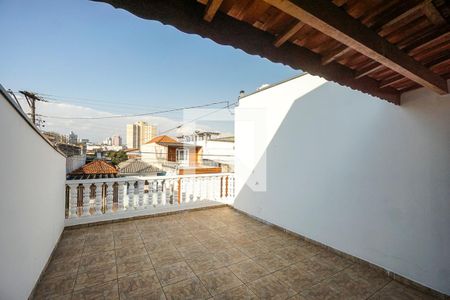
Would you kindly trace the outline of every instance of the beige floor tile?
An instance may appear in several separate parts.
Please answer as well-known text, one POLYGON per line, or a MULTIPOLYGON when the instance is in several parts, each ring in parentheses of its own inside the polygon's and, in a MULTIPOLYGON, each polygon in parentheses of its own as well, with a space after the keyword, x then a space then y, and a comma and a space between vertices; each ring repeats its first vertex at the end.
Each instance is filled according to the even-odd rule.
POLYGON ((229 290, 214 297, 215 300, 254 300, 259 298, 246 286, 244 285, 239 286, 239 287, 229 290))
POLYGON ((251 259, 249 259, 229 266, 228 267, 239 279, 245 283, 253 281, 262 277, 268 274, 269 272, 251 259))
POLYGON ((82 273, 78 273, 74 289, 76 291, 92 286, 105 283, 112 280, 117 279, 117 274, 116 263, 111 263, 113 264, 102 265, 95 268, 82 273))
POLYGON ((212 295, 216 295, 237 287, 243 284, 228 268, 222 268, 213 271, 201 274, 198 276, 208 290, 212 295))
POLYGON ((295 265, 291 265, 281 270, 275 272, 274 274, 283 284, 297 292, 301 291, 312 286, 318 282, 317 276, 310 272, 295 265))
POLYGON ((182 261, 184 260, 183 258, 178 251, 174 248, 173 249, 155 252, 149 252, 150 256, 152 262, 155 267, 160 267, 182 261))
POLYGON ((327 279, 322 282, 323 284, 328 286, 337 291, 342 295, 349 299, 366 299, 376 291, 385 285, 379 286, 366 280, 362 278, 357 279, 350 276, 344 272, 340 272, 335 275, 327 279))
POLYGON ((123 299, 164 299, 161 293, 161 286, 158 278, 154 270, 148 270, 150 271, 140 272, 125 276, 118 279, 120 298, 123 299))
POLYGON ((224 264, 217 259, 214 255, 210 254, 208 255, 207 255, 186 260, 186 261, 192 269, 196 274, 199 274, 217 269, 218 269, 224 266, 224 264))
POLYGON ((185 246, 177 248, 177 249, 181 256, 185 259, 192 259, 199 256, 203 256, 207 255, 211 253, 211 251, 209 250, 203 245, 198 242, 195 244, 190 244, 189 246, 185 246))
POLYGON ((215 252, 214 255, 216 258, 226 266, 237 263, 244 260, 248 259, 248 256, 246 255, 238 249, 234 247, 230 248, 229 248, 215 252))
POLYGON ((127 258, 132 257, 147 255, 148 254, 146 248, 143 246, 139 246, 137 247, 128 247, 116 249, 115 250, 116 259, 119 260, 123 260, 127 258))
POLYGON ((35 299, 42 299, 56 297, 61 297, 71 293, 75 283, 76 278, 76 274, 67 274, 69 275, 57 276, 59 277, 48 278, 44 277, 39 283, 36 288, 35 295, 35 299))
POLYGON ((176 250, 175 246, 171 243, 170 239, 162 239, 158 240, 144 240, 144 242, 145 246, 149 253, 167 251, 176 250))
POLYGON ((143 255, 139 256, 136 256, 124 258, 123 259, 117 260, 117 267, 118 277, 120 277, 134 273, 139 272, 141 272, 153 269, 153 265, 148 255, 143 255))
POLYGON ((269 253, 270 251, 271 253, 270 248, 269 248, 255 244, 257 243, 252 242, 248 242, 246 243, 240 244, 236 247, 242 252, 249 257, 253 257, 269 253))
POLYGON ((370 299, 373 300, 401 300, 405 299, 412 300, 422 300, 435 299, 433 296, 425 294, 415 289, 404 285, 396 281, 392 281, 379 291, 373 295, 370 299))
POLYGON ((282 284, 274 275, 268 275, 266 276, 251 282, 247 284, 250 289, 261 299, 286 299, 296 294, 296 292, 282 284))
POLYGON ((126 236, 122 238, 115 238, 114 241, 114 245, 115 249, 125 248, 132 247, 142 247, 145 245, 144 244, 143 240, 139 237, 135 238, 135 237, 126 236))
POLYGON ((101 266, 113 264, 116 263, 114 249, 109 251, 97 253, 92 253, 84 255, 81 257, 80 264, 78 272, 82 273, 94 269, 101 267, 101 266))
POLYGON ((321 300, 325 299, 334 300, 339 300, 348 299, 342 294, 340 292, 325 284, 317 284, 312 287, 300 293, 302 294, 300 295, 307 299, 316 300, 321 300))
POLYGON ((117 280, 113 280, 113 281, 79 290, 72 295, 72 300, 83 300, 87 299, 92 300, 98 300, 102 299, 107 300, 111 299, 112 300, 119 300, 118 285, 117 280))
POLYGON ((52 260, 45 271, 45 275, 47 278, 51 278, 61 276, 72 274, 76 274, 78 271, 79 264, 79 260, 78 259, 72 262, 70 261, 64 260, 58 259, 60 260, 52 260))
POLYGON ((91 241, 91 242, 86 241, 83 253, 83 255, 94 253, 98 253, 105 252, 110 250, 114 250, 114 239, 110 238, 112 239, 91 241))
POLYGON ((198 278, 194 277, 171 285, 165 286, 163 289, 167 299, 189 299, 194 300, 207 299, 212 298, 210 294, 198 278))
POLYGON ((274 254, 270 253, 266 254, 254 257, 251 259, 266 269, 270 272, 274 272, 278 270, 282 269, 287 266, 291 263, 281 258, 274 254))
POLYGON ((195 275, 189 266, 186 262, 182 261, 182 262, 175 263, 170 265, 166 265, 162 267, 156 268, 156 272, 159 279, 162 285, 164 286, 178 282, 187 279, 191 277, 195 277, 195 275))

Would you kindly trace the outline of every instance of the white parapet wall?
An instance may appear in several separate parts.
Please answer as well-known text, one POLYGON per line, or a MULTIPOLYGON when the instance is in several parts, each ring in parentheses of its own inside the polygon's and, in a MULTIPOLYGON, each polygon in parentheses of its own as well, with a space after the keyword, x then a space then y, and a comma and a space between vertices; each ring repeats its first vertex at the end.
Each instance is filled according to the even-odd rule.
POLYGON ((443 293, 450 295, 450 95, 440 96, 424 89, 409 92, 402 95, 402 105, 398 106, 310 75, 305 75, 240 99, 236 114, 235 138, 236 142, 236 195, 234 206, 238 209, 401 275, 409 279, 443 293))
POLYGON ((0 85, 0 139, 1 143, 0 152, 1 159, 0 176, 0 187, 2 203, 2 208, 0 212, 0 299, 27 299, 47 262, 57 242, 64 227, 65 163, 65 157, 54 149, 33 127, 13 104, 2 87, 0 85))

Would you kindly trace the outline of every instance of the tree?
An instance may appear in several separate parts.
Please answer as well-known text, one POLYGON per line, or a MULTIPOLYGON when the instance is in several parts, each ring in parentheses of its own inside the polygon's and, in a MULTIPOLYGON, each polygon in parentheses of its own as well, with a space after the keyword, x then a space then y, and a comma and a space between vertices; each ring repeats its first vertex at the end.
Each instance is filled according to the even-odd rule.
POLYGON ((106 155, 111 158, 111 162, 113 165, 117 165, 121 162, 128 160, 128 156, 127 155, 124 151, 121 150, 116 152, 115 151, 111 151, 106 155))

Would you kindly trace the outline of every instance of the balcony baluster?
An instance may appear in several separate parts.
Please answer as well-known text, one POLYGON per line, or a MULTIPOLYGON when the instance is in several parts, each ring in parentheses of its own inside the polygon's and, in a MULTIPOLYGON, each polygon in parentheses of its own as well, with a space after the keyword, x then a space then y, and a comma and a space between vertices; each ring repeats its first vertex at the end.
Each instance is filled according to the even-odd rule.
POLYGON ((145 182, 141 180, 139 180, 138 183, 138 209, 144 209, 144 184, 145 182))
POLYGON ((70 189, 70 197, 69 202, 70 218, 76 218, 78 217, 77 212, 77 194, 78 196, 77 186, 79 185, 75 184, 73 185, 69 185, 70 189))
POLYGON ((127 189, 128 195, 128 210, 133 210, 134 208, 134 199, 135 181, 130 181, 132 182, 128 182, 128 191, 127 189))
POLYGON ((90 188, 91 184, 83 184, 83 194, 82 192, 83 198, 83 211, 82 215, 85 216, 89 216, 90 214, 89 210, 90 208, 90 188))
POLYGON ((102 186, 100 183, 96 183, 95 186, 95 215, 102 215, 102 210, 101 212, 102 206, 102 186))
POLYGON ((106 212, 104 213, 113 213, 113 182, 109 182, 107 185, 106 194, 106 212))
POLYGON ((122 182, 118 182, 118 204, 117 211, 119 211, 119 212, 124 210, 124 183, 122 182))

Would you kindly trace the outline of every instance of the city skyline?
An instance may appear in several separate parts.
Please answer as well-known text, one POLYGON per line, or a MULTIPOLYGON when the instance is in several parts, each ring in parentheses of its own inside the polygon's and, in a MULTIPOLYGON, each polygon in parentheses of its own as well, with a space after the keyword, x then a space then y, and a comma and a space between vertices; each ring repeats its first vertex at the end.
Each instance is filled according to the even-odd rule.
MULTIPOLYGON (((0 48, 0 56, 4 57, 0 71, 3 86, 14 91, 25 90, 43 94, 54 105, 62 103, 99 111, 98 115, 107 114, 129 114, 222 101, 235 102, 241 89, 251 93, 263 84, 277 82, 300 73, 286 66, 272 63, 258 56, 252 56, 231 47, 218 47, 213 41, 194 35, 185 35, 172 27, 136 18, 123 10, 111 10, 108 5, 89 1, 65 1, 43 0, 38 3, 20 0, 16 1, 1 1, 0 6, 0 33, 9 46, 0 48), (26 44, 33 44, 33 56, 27 49, 26 44), (157 39, 162 43, 153 43, 157 39)), ((58 116, 74 116, 72 106, 65 110, 57 110, 58 116)), ((100 126, 111 127, 109 123, 91 122, 94 130, 100 126)), ((160 116, 182 121, 180 115, 165 114, 160 116)), ((58 123, 53 119, 45 118, 47 125, 58 123)), ((85 116, 83 109, 77 109, 77 116, 85 116)), ((144 120, 153 123, 151 119, 144 120)))

